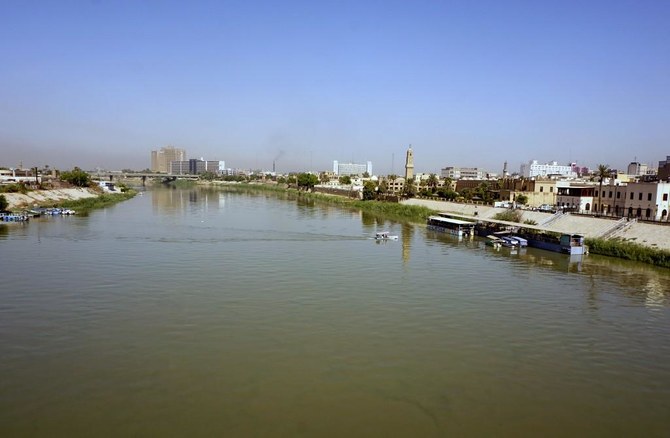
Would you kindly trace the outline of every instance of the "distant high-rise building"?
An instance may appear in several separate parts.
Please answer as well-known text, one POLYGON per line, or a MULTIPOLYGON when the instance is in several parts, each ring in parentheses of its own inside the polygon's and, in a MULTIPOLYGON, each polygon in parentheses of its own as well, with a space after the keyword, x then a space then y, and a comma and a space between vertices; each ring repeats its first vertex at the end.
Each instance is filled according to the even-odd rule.
POLYGON ((224 174, 226 170, 224 161, 220 161, 210 160, 208 161, 200 159, 190 159, 188 160, 171 161, 170 165, 170 169, 169 173, 173 175, 195 175, 207 172, 211 172, 217 174, 224 174))
POLYGON ((414 168, 413 153, 412 149, 410 145, 406 153, 405 176, 405 180, 408 181, 414 178, 414 168))
POLYGON ((186 161, 186 153, 185 149, 177 148, 168 145, 167 147, 163 147, 159 150, 151 151, 151 170, 154 172, 158 172, 167 173, 170 169, 170 163, 174 161, 186 161))
POLYGON ((666 160, 663 160, 659 161, 658 170, 658 179, 662 181, 670 179, 670 156, 666 156, 666 160))
POLYGON ((372 162, 368 160, 366 164, 348 163, 339 163, 336 159, 333 162, 333 171, 336 175, 340 176, 353 175, 357 175, 361 176, 367 172, 371 177, 372 173, 372 162))
POLYGON ((643 164, 636 161, 629 163, 627 170, 627 174, 633 176, 639 176, 643 175, 647 173, 648 168, 647 164, 643 164))

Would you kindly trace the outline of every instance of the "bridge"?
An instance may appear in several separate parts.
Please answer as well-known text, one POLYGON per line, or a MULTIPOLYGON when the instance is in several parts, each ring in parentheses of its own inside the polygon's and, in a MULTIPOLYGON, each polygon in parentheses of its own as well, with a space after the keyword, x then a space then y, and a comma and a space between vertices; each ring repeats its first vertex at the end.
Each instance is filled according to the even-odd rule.
POLYGON ((104 180, 109 181, 129 179, 141 179, 143 186, 147 179, 159 179, 164 183, 168 183, 178 179, 185 180, 198 180, 200 175, 173 175, 162 173, 141 173, 119 172, 111 172, 89 172, 91 179, 100 181, 104 180))

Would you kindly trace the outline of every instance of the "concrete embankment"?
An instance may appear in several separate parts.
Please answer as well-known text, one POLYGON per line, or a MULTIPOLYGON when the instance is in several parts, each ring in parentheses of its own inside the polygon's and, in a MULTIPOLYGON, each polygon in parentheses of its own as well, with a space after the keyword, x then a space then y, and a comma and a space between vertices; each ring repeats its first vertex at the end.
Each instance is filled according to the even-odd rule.
MULTIPOLYGON (((627 222, 623 220, 599 218, 579 215, 563 214, 557 215, 535 211, 521 210, 521 222, 528 220, 534 221, 538 226, 550 231, 565 233, 579 233, 591 238, 603 238, 607 239, 616 238, 637 243, 652 248, 670 250, 670 226, 656 224, 636 222, 627 222)), ((489 206, 422 199, 410 199, 401 202, 404 204, 424 206, 442 212, 447 212, 484 219, 492 219, 498 213, 505 210, 489 206)))
POLYGON ((30 191, 24 194, 18 193, 3 193, 9 204, 9 210, 33 207, 35 205, 43 205, 68 200, 75 200, 99 196, 100 193, 88 188, 68 188, 64 189, 42 190, 30 191))

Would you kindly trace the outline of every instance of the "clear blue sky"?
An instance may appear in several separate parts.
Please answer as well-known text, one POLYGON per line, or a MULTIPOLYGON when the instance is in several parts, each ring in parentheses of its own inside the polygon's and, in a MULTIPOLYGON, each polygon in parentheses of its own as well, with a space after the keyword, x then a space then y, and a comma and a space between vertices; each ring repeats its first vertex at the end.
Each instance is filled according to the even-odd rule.
POLYGON ((506 159, 513 171, 530 159, 623 167, 635 158, 653 165, 670 153, 670 1, 434 1, 351 1, 213 2, 61 1, 4 1, 0 8, 0 166, 26 166, 132 168, 148 168, 151 150, 169 144, 187 149, 189 157, 224 160, 229 167, 270 169, 276 157, 278 170, 331 169, 333 160, 363 162, 371 159, 376 174, 391 172, 392 159, 399 174, 408 144, 414 145, 416 171, 437 172, 444 166, 476 166, 499 172, 506 159))

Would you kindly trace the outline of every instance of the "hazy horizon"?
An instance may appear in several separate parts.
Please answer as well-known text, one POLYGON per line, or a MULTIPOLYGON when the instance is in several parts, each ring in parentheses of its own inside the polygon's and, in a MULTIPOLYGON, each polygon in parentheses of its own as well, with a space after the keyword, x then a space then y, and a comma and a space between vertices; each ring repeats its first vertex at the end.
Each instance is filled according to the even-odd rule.
POLYGON ((649 1, 552 4, 531 1, 459 3, 425 2, 194 2, 97 2, 14 2, 4 5, 0 23, 0 82, 0 166, 49 166, 59 168, 143 169, 150 166, 150 151, 169 145, 186 149, 189 157, 225 161, 228 167, 271 169, 275 159, 278 171, 332 169, 332 161, 372 162, 374 173, 401 173, 407 146, 413 145, 416 172, 437 172, 445 166, 477 167, 500 173, 505 160, 511 172, 527 161, 573 163, 593 168, 602 162, 623 170, 633 159, 654 167, 670 153, 670 3, 649 1))

